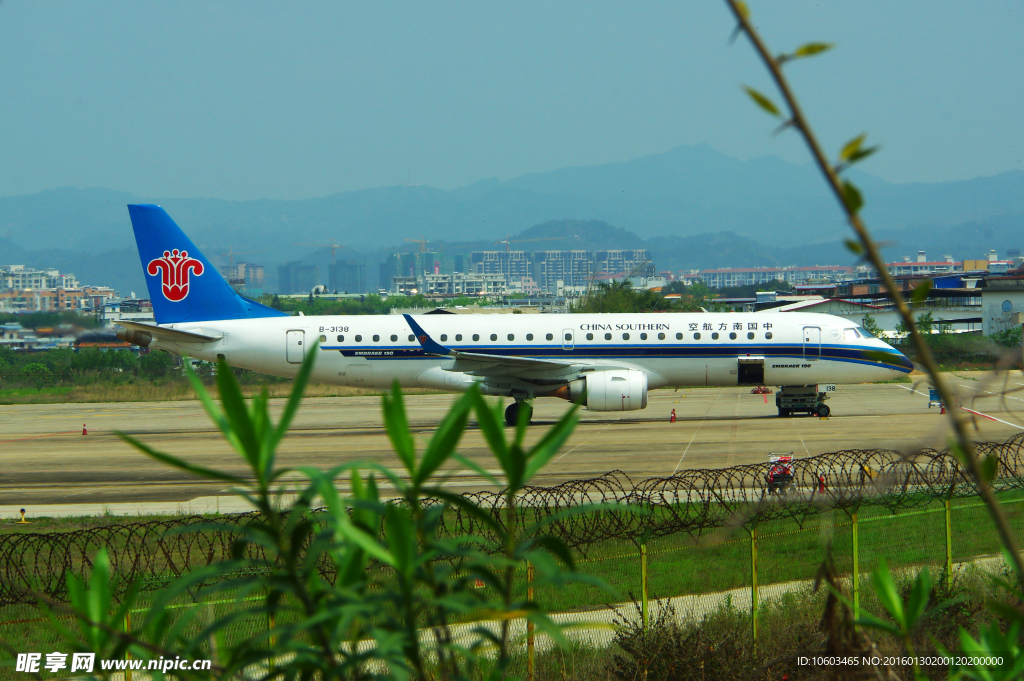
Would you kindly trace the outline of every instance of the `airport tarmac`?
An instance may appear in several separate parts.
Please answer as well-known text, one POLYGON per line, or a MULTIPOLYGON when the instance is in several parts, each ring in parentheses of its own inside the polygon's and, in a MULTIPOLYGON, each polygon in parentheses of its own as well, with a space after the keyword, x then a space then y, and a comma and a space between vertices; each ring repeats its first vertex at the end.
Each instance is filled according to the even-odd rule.
MULTIPOLYGON (((579 426, 534 484, 546 485, 621 470, 634 480, 669 475, 684 469, 725 467, 740 464, 765 462, 769 452, 790 452, 799 457, 843 449, 942 447, 949 429, 938 408, 928 408, 927 386, 907 384, 841 385, 829 402, 833 416, 778 418, 773 395, 751 394, 749 387, 664 390, 651 392, 647 410, 619 413, 582 412, 579 426), (676 409, 677 422, 669 423, 670 410, 676 409)), ((187 503, 199 498, 227 501, 225 484, 199 481, 148 458, 119 440, 115 432, 124 431, 153 447, 204 466, 244 475, 245 469, 196 401, 172 402, 23 405, 0 406, 0 513, 4 518, 22 506, 38 512, 43 506, 57 514, 92 514, 99 508, 133 509, 196 509, 187 503)), ((308 399, 303 403, 290 432, 279 448, 278 465, 328 467, 358 459, 399 467, 382 426, 379 396, 308 399)), ((989 385, 981 372, 949 377, 960 393, 960 405, 982 415, 963 414, 974 419, 977 440, 1001 441, 1024 430, 1024 391, 998 396, 1004 385, 989 385)), ((418 439, 425 443, 455 395, 415 395, 406 397, 409 420, 418 439)), ((570 405, 556 399, 537 400, 528 442, 534 442, 570 405)), ((496 469, 480 433, 472 425, 463 437, 459 451, 486 469, 496 469)), ((470 492, 487 488, 477 473, 456 468, 447 487, 470 492)), ((1024 378, 1016 371, 1007 378, 1007 386, 1016 391, 1024 390, 1024 378)), ((274 400, 275 416, 284 400, 274 400)))

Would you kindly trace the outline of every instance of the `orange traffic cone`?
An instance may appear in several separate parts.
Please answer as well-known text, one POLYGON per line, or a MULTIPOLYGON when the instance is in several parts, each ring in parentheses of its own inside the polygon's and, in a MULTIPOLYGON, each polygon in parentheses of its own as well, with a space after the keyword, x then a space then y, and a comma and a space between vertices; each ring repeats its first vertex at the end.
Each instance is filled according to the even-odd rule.
POLYGON ((670 419, 670 423, 675 423, 676 419, 676 412, 674 408, 673 408, 671 412, 670 419))
POLYGON ((83 424, 82 434, 83 436, 88 434, 87 432, 86 425, 87 424, 83 424))
POLYGON ((946 413, 945 410, 945 406, 944 404, 940 404, 940 415, 946 413))

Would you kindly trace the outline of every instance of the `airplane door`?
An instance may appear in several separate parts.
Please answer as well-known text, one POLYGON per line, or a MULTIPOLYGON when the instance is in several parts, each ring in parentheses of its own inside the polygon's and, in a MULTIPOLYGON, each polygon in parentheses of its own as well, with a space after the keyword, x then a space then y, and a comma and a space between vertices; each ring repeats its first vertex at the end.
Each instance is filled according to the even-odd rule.
POLYGON ((574 334, 573 329, 563 329, 562 336, 562 344, 563 350, 568 351, 572 351, 574 348, 574 334))
POLYGON ((302 363, 304 359, 304 331, 300 330, 290 330, 286 332, 286 358, 288 363, 302 363))
POLYGON ((820 359, 821 347, 821 331, 820 327, 807 326, 809 327, 803 327, 803 335, 804 341, 803 346, 804 360, 816 360, 820 359))

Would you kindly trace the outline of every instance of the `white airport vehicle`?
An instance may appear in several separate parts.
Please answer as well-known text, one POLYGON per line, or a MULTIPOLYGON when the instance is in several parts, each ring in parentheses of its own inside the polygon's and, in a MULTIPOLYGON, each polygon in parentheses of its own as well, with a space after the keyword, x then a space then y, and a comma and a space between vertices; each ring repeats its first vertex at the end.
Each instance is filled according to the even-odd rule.
POLYGON ((461 391, 477 383, 484 394, 513 398, 505 413, 506 422, 515 424, 521 405, 539 396, 578 401, 593 411, 628 411, 646 408, 650 389, 687 386, 783 386, 779 393, 818 386, 886 380, 909 373, 914 366, 904 355, 847 320, 829 315, 791 312, 623 314, 290 316, 237 295, 160 206, 130 205, 129 210, 153 305, 156 325, 122 321, 117 336, 133 344, 210 361, 223 358, 229 365, 281 376, 295 376, 308 351, 319 353, 311 379, 319 382, 388 389, 396 379, 401 386, 461 391))

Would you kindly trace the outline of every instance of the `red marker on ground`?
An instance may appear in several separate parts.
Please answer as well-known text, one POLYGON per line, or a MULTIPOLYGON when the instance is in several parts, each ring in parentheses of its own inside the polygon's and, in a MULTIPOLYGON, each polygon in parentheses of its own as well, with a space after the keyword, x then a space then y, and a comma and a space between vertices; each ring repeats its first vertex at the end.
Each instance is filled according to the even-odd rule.
POLYGON ((676 419, 676 412, 674 408, 673 408, 671 412, 670 419, 670 423, 675 423, 676 419))
POLYGON ((82 436, 89 434, 87 433, 86 424, 83 423, 82 436))

